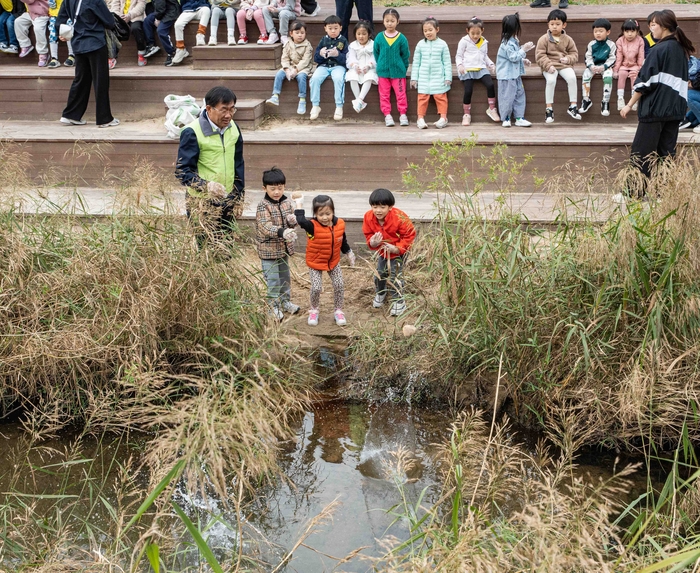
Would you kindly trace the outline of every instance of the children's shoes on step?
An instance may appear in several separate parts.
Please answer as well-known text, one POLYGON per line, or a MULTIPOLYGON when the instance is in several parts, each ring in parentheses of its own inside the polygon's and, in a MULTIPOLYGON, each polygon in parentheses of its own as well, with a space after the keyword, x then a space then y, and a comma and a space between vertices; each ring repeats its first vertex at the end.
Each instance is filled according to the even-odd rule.
POLYGON ((500 116, 497 109, 495 108, 489 108, 485 111, 489 118, 490 118, 495 122, 500 122, 500 116))
POLYGON ((306 99, 302 98, 300 98, 297 110, 297 114, 302 115, 306 114, 306 99))
POLYGON ((347 324, 347 322, 344 314, 342 310, 340 309, 336 309, 334 315, 335 321, 338 326, 343 326, 347 324))
POLYGON ((319 106, 313 105, 310 114, 310 119, 312 120, 316 120, 319 116, 321 112, 321 107, 319 106))
POLYGON ((312 326, 316 326, 318 325, 319 315, 319 310, 317 309, 310 309, 309 313, 308 324, 308 325, 312 326))

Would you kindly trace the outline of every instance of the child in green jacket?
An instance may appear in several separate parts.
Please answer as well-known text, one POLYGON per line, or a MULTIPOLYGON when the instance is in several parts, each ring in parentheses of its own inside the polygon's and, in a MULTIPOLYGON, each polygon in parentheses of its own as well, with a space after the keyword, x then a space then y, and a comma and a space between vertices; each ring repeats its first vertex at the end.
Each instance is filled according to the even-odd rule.
POLYGON ((380 108, 385 118, 385 126, 390 127, 395 125, 391 112, 391 94, 392 88, 396 96, 397 105, 400 116, 399 120, 401 126, 409 126, 409 121, 407 116, 408 106, 406 92, 406 76, 409 62, 410 52, 406 37, 397 30, 400 19, 398 11, 390 7, 383 13, 383 20, 385 31, 379 34, 374 41, 374 54, 377 65, 376 70, 378 77, 378 88, 380 100, 380 108))

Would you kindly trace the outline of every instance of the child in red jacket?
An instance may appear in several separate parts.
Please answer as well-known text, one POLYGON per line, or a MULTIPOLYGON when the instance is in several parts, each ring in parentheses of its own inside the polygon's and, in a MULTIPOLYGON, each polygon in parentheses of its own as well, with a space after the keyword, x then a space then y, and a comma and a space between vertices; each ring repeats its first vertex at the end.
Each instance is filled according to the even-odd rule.
POLYGON ((375 297, 373 301, 373 308, 381 308, 386 298, 388 291, 392 304, 390 312, 391 316, 400 316, 406 309, 403 293, 402 273, 407 253, 415 239, 415 229, 409 217, 402 211, 394 207, 395 199, 392 193, 386 189, 376 189, 371 194, 369 200, 371 208, 364 216, 363 231, 370 249, 378 252, 377 273, 375 280, 375 297))
POLYGON ((313 219, 306 220, 303 205, 303 195, 296 191, 292 196, 296 204, 295 215, 297 223, 307 234, 306 262, 309 269, 311 285, 308 325, 314 326, 318 325, 320 299, 323 271, 327 271, 331 279, 334 291, 335 321, 338 326, 343 326, 347 323, 343 311, 344 285, 340 262, 341 253, 347 255, 351 266, 355 265, 355 256, 348 243, 345 232, 345 222, 335 216, 334 204, 332 198, 326 195, 315 196, 312 203, 313 219))

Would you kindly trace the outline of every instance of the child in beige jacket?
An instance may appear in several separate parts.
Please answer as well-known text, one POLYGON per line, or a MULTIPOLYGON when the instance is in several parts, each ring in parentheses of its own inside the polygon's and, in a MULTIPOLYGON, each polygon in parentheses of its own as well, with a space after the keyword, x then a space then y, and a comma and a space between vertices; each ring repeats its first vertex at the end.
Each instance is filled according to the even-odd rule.
POLYGON ((298 115, 304 115, 306 111, 307 79, 313 70, 313 49, 310 43, 306 38, 306 27, 303 22, 295 21, 290 26, 290 32, 291 40, 284 45, 282 53, 282 68, 277 73, 275 77, 272 96, 266 102, 272 105, 279 106, 279 98, 284 80, 293 81, 295 78, 298 84, 299 102, 297 110, 298 115))
POLYGON ((548 32, 539 39, 536 48, 535 58, 543 73, 546 83, 545 93, 546 107, 545 122, 549 124, 554 122, 553 102, 557 76, 560 75, 567 82, 570 105, 566 112, 574 119, 581 120, 577 105, 577 83, 576 76, 573 66, 578 60, 578 51, 573 39, 565 33, 567 16, 563 10, 555 9, 548 16, 548 32))

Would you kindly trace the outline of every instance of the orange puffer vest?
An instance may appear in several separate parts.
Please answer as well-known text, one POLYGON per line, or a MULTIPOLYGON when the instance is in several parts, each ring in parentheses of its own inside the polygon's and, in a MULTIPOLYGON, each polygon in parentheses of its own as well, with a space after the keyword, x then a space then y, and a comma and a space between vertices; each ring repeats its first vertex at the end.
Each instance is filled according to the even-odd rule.
POLYGON ((340 259, 342 242, 345 231, 345 222, 341 219, 337 219, 336 225, 327 227, 322 225, 313 218, 314 232, 314 236, 308 236, 306 252, 306 262, 309 267, 316 270, 331 270, 337 266, 340 259))

